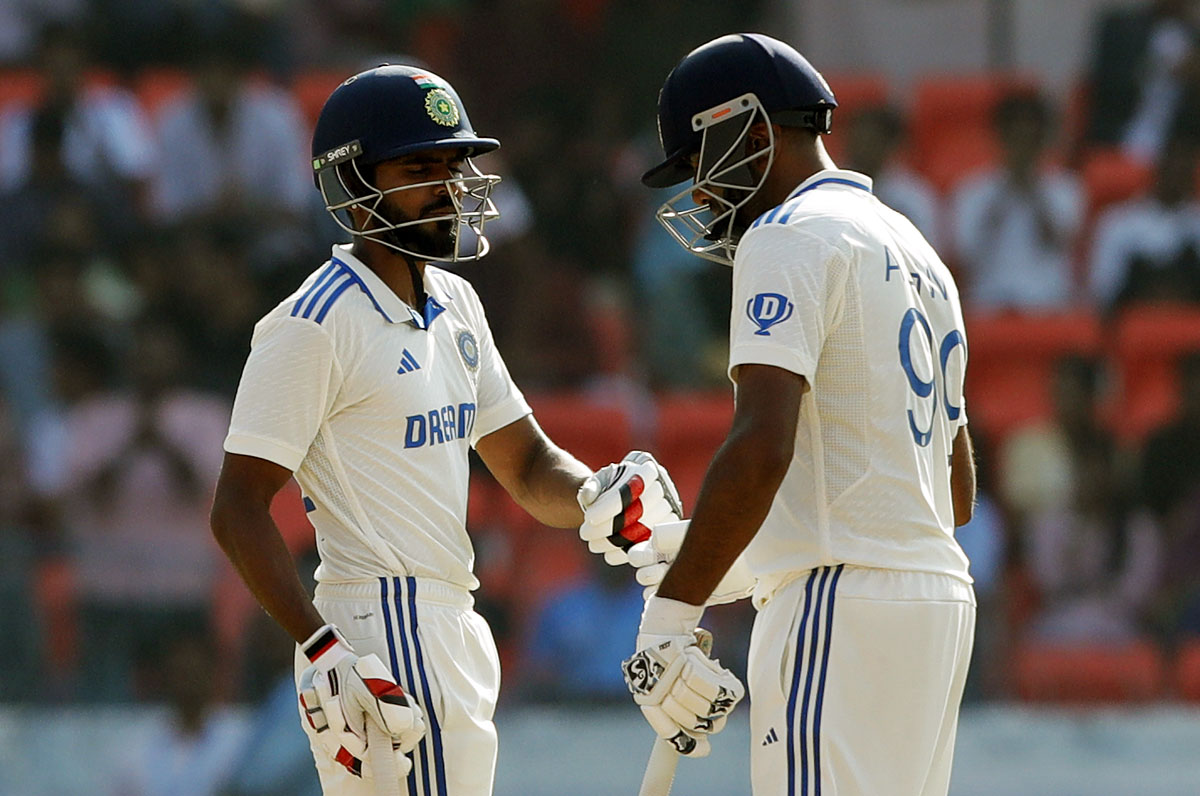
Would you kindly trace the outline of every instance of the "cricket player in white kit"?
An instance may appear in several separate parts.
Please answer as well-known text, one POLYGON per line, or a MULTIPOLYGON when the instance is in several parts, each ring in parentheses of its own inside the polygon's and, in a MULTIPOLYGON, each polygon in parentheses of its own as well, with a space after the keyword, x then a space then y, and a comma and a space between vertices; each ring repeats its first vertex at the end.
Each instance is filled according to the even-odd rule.
POLYGON ((677 558, 662 532, 630 553, 644 583, 660 582, 644 613, 635 655, 625 666, 635 698, 661 737, 683 731, 701 738, 708 728, 669 723, 658 710, 660 693, 671 688, 643 675, 656 669, 667 680, 675 650, 687 647, 706 603, 750 593, 758 610, 749 655, 752 784, 754 796, 943 796, 947 794, 959 707, 972 646, 975 605, 967 561, 953 531, 969 519, 974 499, 974 468, 963 398, 967 343, 956 285, 945 265, 908 219, 877 201, 866 176, 837 169, 820 143, 837 104, 827 83, 802 56, 786 44, 760 34, 722 36, 687 55, 668 76, 659 97, 659 126, 665 160, 642 178, 653 188, 694 181, 659 210, 659 218, 689 251, 733 267, 729 373, 737 388, 732 430, 712 462, 677 558))
POLYGON ((498 656, 489 628, 473 608, 473 551, 465 526, 470 446, 515 499, 544 524, 579 528, 589 547, 615 565, 628 561, 625 549, 648 538, 653 524, 682 516, 673 485, 649 455, 637 452, 594 473, 543 435, 497 351, 478 297, 467 281, 429 264, 477 259, 486 253, 485 223, 498 215, 489 194, 499 178, 476 170, 470 156, 495 149, 499 142, 476 135, 452 86, 427 70, 385 65, 352 77, 335 90, 322 110, 312 141, 315 177, 327 207, 355 242, 334 247, 331 258, 258 323, 236 399, 211 521, 215 535, 261 604, 298 642, 296 666, 300 713, 325 793, 343 796, 406 792, 411 796, 485 796, 491 793, 498 744, 492 718, 499 686, 498 656), (320 554, 315 600, 309 600, 268 512, 272 498, 293 474, 301 486, 320 554), (376 782, 368 740, 378 730, 391 739, 398 782, 376 782))

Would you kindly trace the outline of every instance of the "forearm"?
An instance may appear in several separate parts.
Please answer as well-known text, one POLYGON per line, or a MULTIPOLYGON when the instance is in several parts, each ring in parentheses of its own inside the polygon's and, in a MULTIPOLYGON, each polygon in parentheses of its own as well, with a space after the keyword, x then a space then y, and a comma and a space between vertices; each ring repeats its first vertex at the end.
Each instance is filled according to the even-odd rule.
POLYGON ((584 480, 592 474, 591 469, 562 449, 547 440, 545 445, 540 447, 530 456, 521 481, 521 488, 513 496, 523 508, 540 522, 551 527, 564 528, 579 526, 583 521, 583 514, 575 497, 584 480))
POLYGON ((310 597, 301 583, 292 558, 266 506, 247 501, 235 505, 223 500, 215 505, 212 514, 212 525, 214 536, 258 602, 297 643, 305 641, 325 622, 313 605, 310 597))
POLYGON ((765 456, 758 442, 750 438, 731 437, 716 454, 707 473, 686 537, 678 555, 657 590, 659 596, 697 605, 705 603, 725 574, 752 539, 765 519, 787 469, 788 461, 781 456, 765 456))

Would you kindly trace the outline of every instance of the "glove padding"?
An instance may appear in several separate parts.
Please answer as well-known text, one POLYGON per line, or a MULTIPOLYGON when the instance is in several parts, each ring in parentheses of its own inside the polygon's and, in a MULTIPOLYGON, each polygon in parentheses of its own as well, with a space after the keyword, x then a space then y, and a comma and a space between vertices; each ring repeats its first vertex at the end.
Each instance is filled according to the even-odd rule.
POLYGON ((619 463, 606 465, 584 481, 577 494, 577 499, 584 514, 584 521, 580 528, 580 535, 592 552, 603 554, 606 562, 613 566, 628 563, 627 549, 638 543, 649 540, 656 525, 681 518, 683 511, 678 492, 665 469, 648 452, 632 451, 619 463))
POLYGON ((367 745, 366 721, 373 721, 390 737, 401 777, 406 777, 413 765, 406 755, 419 743, 425 732, 423 714, 418 704, 397 685, 386 665, 374 653, 359 658, 333 625, 325 625, 301 647, 312 663, 301 675, 299 687, 300 704, 311 727, 315 730, 317 739, 334 760, 356 776, 362 776, 367 745))
MULTIPOLYGON (((688 634, 656 635, 638 634, 638 652, 622 664, 626 684, 646 719, 658 736, 670 742, 681 755, 704 758, 711 750, 709 736, 723 730, 729 713, 744 696, 744 687, 734 675, 708 656, 712 636, 702 629, 688 634)), ((647 614, 652 613, 654 603, 679 603, 655 597, 647 603, 647 614)))
MULTIPOLYGON (((648 600, 655 592, 678 553, 691 520, 674 521, 655 525, 651 538, 630 547, 627 553, 630 565, 636 568, 636 580, 645 587, 645 596, 648 600)), ((729 603, 752 595, 757 580, 744 559, 744 555, 739 555, 706 602, 708 606, 729 603)))

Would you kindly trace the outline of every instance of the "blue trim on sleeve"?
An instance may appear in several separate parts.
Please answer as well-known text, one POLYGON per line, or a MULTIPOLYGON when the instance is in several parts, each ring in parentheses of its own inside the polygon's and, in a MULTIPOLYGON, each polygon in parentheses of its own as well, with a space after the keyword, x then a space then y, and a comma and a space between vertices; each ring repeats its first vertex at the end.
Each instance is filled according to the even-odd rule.
POLYGON ((294 317, 299 315, 302 311, 306 314, 302 317, 307 317, 307 313, 311 311, 312 305, 328 287, 328 283, 338 268, 337 262, 331 262, 321 273, 313 284, 297 300, 290 314, 294 317), (301 308, 306 302, 309 306, 305 311, 301 308))
POLYGON ((355 283, 356 278, 351 272, 338 286, 325 301, 315 318, 314 321, 320 325, 337 300, 345 291, 345 290, 355 283))

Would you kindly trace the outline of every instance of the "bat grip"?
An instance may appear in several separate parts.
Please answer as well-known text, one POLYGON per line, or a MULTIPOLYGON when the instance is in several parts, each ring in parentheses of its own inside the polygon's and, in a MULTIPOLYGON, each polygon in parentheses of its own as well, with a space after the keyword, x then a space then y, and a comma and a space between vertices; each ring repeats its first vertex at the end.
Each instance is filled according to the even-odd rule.
POLYGON ((662 738, 656 737, 638 794, 638 796, 668 796, 672 787, 678 762, 680 756, 670 742, 662 738))
POLYGON ((391 737, 373 720, 368 715, 366 722, 368 740, 367 753, 374 785, 375 796, 402 796, 402 781, 397 759, 392 746, 391 737))

